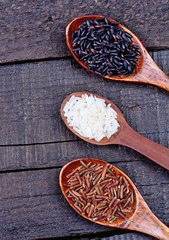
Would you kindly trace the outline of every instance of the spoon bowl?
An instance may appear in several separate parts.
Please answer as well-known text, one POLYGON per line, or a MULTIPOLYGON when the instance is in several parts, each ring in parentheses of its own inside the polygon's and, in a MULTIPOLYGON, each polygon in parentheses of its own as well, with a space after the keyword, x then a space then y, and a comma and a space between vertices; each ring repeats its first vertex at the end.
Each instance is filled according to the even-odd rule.
POLYGON ((105 100, 106 105, 111 104, 111 106, 117 113, 117 120, 120 126, 117 132, 109 138, 109 139, 105 137, 99 141, 99 142, 94 139, 90 139, 82 136, 73 129, 73 127, 67 124, 67 119, 64 115, 64 113, 63 109, 65 105, 73 95, 77 97, 81 97, 84 94, 86 94, 90 96, 91 94, 92 93, 84 92, 77 92, 71 94, 66 98, 64 100, 61 106, 61 116, 63 120, 66 125, 72 132, 85 141, 86 141, 93 144, 99 145, 103 145, 116 144, 119 134, 123 132, 125 127, 125 123, 127 124, 121 112, 117 106, 107 99, 96 94, 92 94, 93 95, 104 100, 105 100))
POLYGON ((61 170, 59 177, 59 181, 62 192, 64 196, 73 209, 77 212, 83 217, 89 220, 97 223, 103 225, 111 227, 126 229, 140 231, 158 238, 161 239, 167 240, 169 237, 169 229, 152 213, 134 184, 127 175, 117 168, 113 166, 113 169, 115 172, 117 174, 125 177, 133 191, 134 195, 134 202, 132 206, 133 212, 126 215, 126 219, 118 218, 115 222, 111 223, 107 221, 98 221, 100 220, 95 221, 90 217, 81 213, 74 205, 72 200, 68 197, 66 192, 67 186, 66 188, 68 174, 69 174, 78 167, 80 166, 80 161, 82 160, 87 165, 88 163, 97 164, 98 164, 104 167, 108 165, 112 167, 112 165, 98 159, 90 158, 84 158, 82 159, 77 159, 66 164, 61 170))
MULTIPOLYGON (((107 75, 101 77, 104 77, 111 80, 116 80, 132 82, 136 82, 152 84, 162 88, 168 91, 169 91, 169 78, 155 63, 147 51, 143 44, 136 35, 116 21, 109 18, 107 18, 109 22, 113 22, 119 24, 118 26, 122 28, 123 28, 123 30, 131 35, 133 43, 139 47, 139 52, 140 50, 141 55, 137 57, 138 59, 136 69, 136 73, 132 73, 130 76, 126 77, 122 75, 118 77, 117 76, 113 76, 111 77, 107 75)), ((86 15, 88 16, 83 16, 76 18, 68 24, 67 28, 66 29, 66 39, 67 45, 71 53, 78 62, 86 69, 91 72, 96 73, 91 70, 81 61, 79 59, 76 55, 74 51, 73 52, 72 40, 71 36, 74 31, 78 30, 79 26, 88 19, 94 20, 98 18, 104 19, 105 17, 104 16, 96 15, 86 15)))
POLYGON ((125 120, 121 112, 115 104, 114 104, 109 100, 103 97, 87 92, 77 92, 71 94, 67 97, 66 97, 61 105, 60 114, 61 112, 61 117, 63 120, 66 126, 76 135, 80 138, 92 144, 100 145, 119 144, 129 147, 141 153, 155 162, 159 164, 165 168, 169 170, 169 149, 146 138, 139 134, 130 127, 125 120), (73 95, 77 97, 81 97, 83 94, 92 95, 105 100, 105 105, 111 104, 111 106, 117 113, 117 120, 120 126, 117 132, 110 137, 109 139, 105 137, 105 138, 101 139, 99 142, 94 139, 90 139, 82 136, 73 129, 73 127, 68 124, 67 119, 64 115, 64 110, 63 110, 65 105, 73 95))

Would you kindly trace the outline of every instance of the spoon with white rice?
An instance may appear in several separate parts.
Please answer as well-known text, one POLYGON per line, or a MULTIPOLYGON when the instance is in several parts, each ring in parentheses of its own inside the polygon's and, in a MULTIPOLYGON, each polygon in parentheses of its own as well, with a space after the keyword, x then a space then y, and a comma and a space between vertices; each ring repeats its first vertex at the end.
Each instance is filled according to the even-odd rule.
POLYGON ((66 97, 61 106, 61 116, 64 122, 69 129, 75 134, 82 139, 90 143, 98 145, 118 144, 126 146, 131 148, 139 152, 152 160, 165 168, 169 170, 169 149, 146 138, 138 133, 134 130, 128 125, 119 109, 112 102, 105 98, 97 95, 86 92, 78 92, 70 94, 68 97, 66 97))

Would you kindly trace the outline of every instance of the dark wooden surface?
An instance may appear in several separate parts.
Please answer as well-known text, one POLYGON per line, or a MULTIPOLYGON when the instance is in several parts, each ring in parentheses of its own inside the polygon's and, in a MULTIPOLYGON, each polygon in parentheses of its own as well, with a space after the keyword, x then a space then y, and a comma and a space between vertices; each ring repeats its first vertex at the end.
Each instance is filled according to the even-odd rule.
POLYGON ((116 1, 39 1, 4 1, 0 3, 0 59, 1 63, 0 70, 0 181, 0 239, 4 240, 19 239, 47 239, 52 238, 60 239, 131 240, 150 240, 155 238, 142 234, 129 231, 113 229, 92 223, 84 219, 71 209, 62 195, 58 182, 59 172, 62 166, 71 160, 82 157, 90 157, 99 158, 113 164, 127 174, 135 184, 153 212, 159 219, 169 226, 169 176, 167 171, 142 155, 128 148, 116 145, 112 146, 94 146, 79 139, 68 130, 60 119, 60 106, 64 98, 69 94, 76 91, 89 91, 105 97, 112 101, 119 107, 130 126, 146 137, 164 146, 169 148, 169 93, 157 87, 141 84, 109 81, 94 75, 81 68, 70 55, 65 43, 65 26, 75 17, 85 14, 102 14, 119 21, 136 34, 151 51, 152 56, 158 65, 165 73, 169 74, 169 57, 168 41, 169 35, 167 31, 168 21, 167 16, 167 1, 145 1, 119 1, 117 6, 116 1))
POLYGON ((37 59, 62 57, 70 55, 69 51, 67 50, 64 37, 66 25, 72 20, 78 16, 92 14, 96 14, 105 15, 110 18, 115 19, 135 33, 144 43, 146 47, 153 48, 165 48, 169 47, 168 22, 168 4, 167 0, 129 0, 118 1, 112 0, 79 0, 75 1, 69 0, 64 1, 58 0, 52 1, 48 0, 44 1, 41 0, 31 1, 18 0, 16 1, 7 0, 0 3, 0 26, 1 30, 0 39, 0 50, 1 54, 0 59, 1 62, 18 61, 29 59, 37 59))

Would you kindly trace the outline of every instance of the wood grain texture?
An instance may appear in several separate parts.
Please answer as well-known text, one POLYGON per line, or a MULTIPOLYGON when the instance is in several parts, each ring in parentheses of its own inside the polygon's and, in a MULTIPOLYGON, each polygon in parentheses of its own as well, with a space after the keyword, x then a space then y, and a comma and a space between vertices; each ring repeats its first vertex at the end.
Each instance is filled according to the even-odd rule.
MULTIPOLYGON (((89 239, 96 240, 137 240, 135 239, 140 240, 155 240, 156 238, 148 236, 144 234, 138 233, 125 233, 127 234, 122 234, 114 235, 106 237, 102 237, 102 234, 100 234, 100 237, 97 237, 91 238, 89 239)), ((90 238, 82 237, 84 238, 80 238, 79 240, 87 240, 90 238)))
MULTIPOLYGON (((109 232, 116 234, 113 228, 104 227, 86 220, 77 214, 68 204, 61 193, 58 181, 60 169, 47 169, 45 170, 40 170, 8 173, 0 175, 0 238, 5 240, 8 239, 33 239, 49 237, 59 237, 74 236, 86 234, 109 232)), ((154 170, 151 172, 147 167, 139 165, 141 163, 117 163, 115 166, 126 172, 135 183, 141 193, 153 212, 166 224, 169 224, 168 220, 169 208, 168 202, 169 192, 168 186, 169 180, 168 175, 154 170)), ((153 239, 150 237, 146 236, 146 239, 153 239)))
POLYGON ((168 33, 168 6, 166 0, 144 0, 138 1, 134 0, 128 1, 126 0, 117 2, 113 0, 108 1, 104 0, 98 1, 94 0, 80 1, 82 0, 74 1, 69 0, 63 1, 59 0, 53 1, 42 1, 38 0, 34 2, 30 1, 18 0, 14 2, 9 0, 0 2, 0 21, 1 25, 0 46, 1 57, 0 58, 1 63, 21 60, 49 58, 61 57, 70 55, 65 42, 65 30, 66 26, 70 21, 79 16, 89 14, 97 14, 104 15, 110 18, 115 19, 135 33, 142 40, 146 47, 161 48, 168 47, 169 34, 168 33))
POLYGON ((11 171, 21 169, 45 168, 58 166, 61 167, 69 161, 77 158, 88 157, 95 157, 100 158, 104 157, 107 161, 116 162, 120 162, 136 161, 145 160, 146 165, 147 165, 151 168, 157 167, 157 165, 159 169, 163 168, 147 159, 142 155, 128 148, 121 146, 116 145, 112 146, 98 146, 87 143, 83 141, 75 141, 71 142, 62 142, 47 144, 40 144, 24 146, 20 146, 0 147, 0 171, 11 171))
MULTIPOLYGON (((60 60, 56 61, 52 61, 35 63, 31 63, 15 65, 1 66, 0 97, 0 110, 1 114, 0 119, 0 145, 27 144, 73 140, 77 139, 64 125, 61 121, 59 112, 61 104, 64 98, 73 92, 84 91, 92 92, 101 96, 105 97, 113 102, 119 107, 128 123, 137 131, 154 141, 168 147, 169 141, 169 127, 168 123, 169 115, 169 106, 168 101, 169 93, 153 86, 143 85, 144 84, 114 82, 94 75, 81 68, 74 60, 60 60)), ((157 57, 159 57, 161 65, 166 73, 168 72, 168 51, 158 52, 157 57)))

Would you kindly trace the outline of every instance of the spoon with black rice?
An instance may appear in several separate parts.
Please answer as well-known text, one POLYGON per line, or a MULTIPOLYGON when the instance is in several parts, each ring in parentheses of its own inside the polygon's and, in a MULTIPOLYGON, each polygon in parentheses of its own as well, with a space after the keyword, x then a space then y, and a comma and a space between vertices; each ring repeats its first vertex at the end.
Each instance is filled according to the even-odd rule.
POLYGON ((94 73, 111 80, 115 80, 146 83, 155 85, 169 91, 169 78, 155 63, 140 40, 129 30, 114 20, 98 15, 90 15, 88 16, 82 16, 75 19, 69 23, 66 29, 66 42, 72 54, 81 65, 88 70, 94 73))

